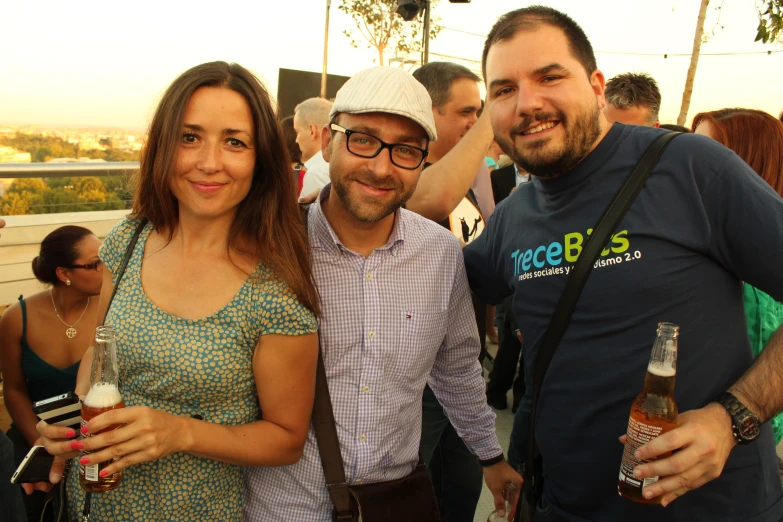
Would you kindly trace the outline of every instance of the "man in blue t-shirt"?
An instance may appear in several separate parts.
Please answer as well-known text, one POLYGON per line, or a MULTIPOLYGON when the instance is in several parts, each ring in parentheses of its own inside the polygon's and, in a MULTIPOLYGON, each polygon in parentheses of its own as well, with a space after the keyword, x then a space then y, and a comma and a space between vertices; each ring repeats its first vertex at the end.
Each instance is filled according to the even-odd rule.
MULTIPOLYGON (((779 268, 783 243, 783 200, 731 151, 702 136, 681 135, 671 143, 626 217, 615 231, 589 277, 570 324, 552 360, 542 387, 535 422, 536 439, 543 456, 544 498, 536 514, 538 520, 597 521, 730 521, 777 522, 783 518, 783 496, 768 419, 783 408, 783 332, 778 331, 754 365, 744 319, 741 280, 756 286, 783 301, 783 273, 779 268), (681 326, 675 397, 680 407, 679 427, 641 447, 639 457, 645 461, 660 455, 662 459, 637 467, 637 478, 661 477, 643 492, 652 497, 662 495, 662 506, 637 504, 618 496, 616 487, 623 447, 617 438, 625 433, 631 404, 642 387, 657 323, 665 320, 681 326), (763 422, 759 430, 732 428, 744 417, 749 429, 763 422)), ((534 363, 545 331, 568 276, 602 212, 660 130, 608 123, 602 114, 605 84, 587 37, 574 21, 551 8, 529 7, 502 16, 489 34, 482 57, 494 135, 506 154, 535 177, 498 206, 484 233, 463 251, 472 288, 489 303, 497 303, 513 292, 513 309, 534 363)))

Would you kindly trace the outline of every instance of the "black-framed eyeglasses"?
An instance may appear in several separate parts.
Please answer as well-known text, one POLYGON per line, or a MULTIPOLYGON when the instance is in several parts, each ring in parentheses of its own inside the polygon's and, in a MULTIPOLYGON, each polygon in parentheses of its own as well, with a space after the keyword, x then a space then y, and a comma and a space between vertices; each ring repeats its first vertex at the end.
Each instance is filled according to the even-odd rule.
POLYGON ((392 164, 400 168, 408 170, 414 170, 420 166, 428 154, 428 150, 406 144, 389 144, 372 135, 344 128, 339 125, 332 123, 331 129, 346 134, 346 149, 354 155, 365 158, 374 158, 384 149, 388 149, 392 164))
POLYGON ((103 263, 99 260, 92 263, 86 264, 79 264, 71 265, 64 268, 75 269, 77 268, 96 271, 101 270, 103 263))

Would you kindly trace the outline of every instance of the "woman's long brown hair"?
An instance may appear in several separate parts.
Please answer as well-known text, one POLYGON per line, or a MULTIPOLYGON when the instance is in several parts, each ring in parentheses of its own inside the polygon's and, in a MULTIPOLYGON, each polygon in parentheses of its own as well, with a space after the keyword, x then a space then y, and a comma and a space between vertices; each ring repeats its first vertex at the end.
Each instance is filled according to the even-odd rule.
POLYGON ((751 109, 732 108, 696 114, 691 127, 694 131, 699 124, 705 121, 711 123, 715 140, 732 150, 779 194, 783 197, 783 122, 763 111, 751 109))
POLYGON ((219 61, 202 64, 190 69, 177 78, 165 92, 151 122, 146 143, 142 150, 131 217, 135 219, 147 218, 157 230, 167 231, 170 241, 178 221, 178 202, 169 188, 179 148, 184 114, 189 99, 198 88, 210 86, 228 88, 240 94, 249 105, 253 118, 256 156, 253 178, 249 192, 239 205, 229 235, 228 249, 260 259, 286 283, 305 307, 318 315, 320 309, 318 294, 313 281, 306 233, 303 227, 297 202, 296 182, 291 173, 290 161, 281 127, 267 91, 256 77, 242 66, 219 61))

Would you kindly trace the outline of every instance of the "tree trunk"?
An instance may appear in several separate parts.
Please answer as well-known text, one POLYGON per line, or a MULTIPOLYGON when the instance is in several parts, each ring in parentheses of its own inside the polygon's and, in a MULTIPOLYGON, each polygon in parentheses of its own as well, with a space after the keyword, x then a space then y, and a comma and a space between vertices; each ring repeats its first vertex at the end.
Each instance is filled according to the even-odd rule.
POLYGON ((385 46, 378 45, 377 48, 379 55, 379 64, 380 66, 384 66, 384 55, 383 55, 385 48, 385 46))
POLYGON ((696 71, 699 57, 707 8, 710 0, 701 0, 701 2, 694 39, 693 49, 689 68, 687 73, 682 102, 681 110, 677 119, 677 124, 683 126, 686 120, 691 100, 696 71))

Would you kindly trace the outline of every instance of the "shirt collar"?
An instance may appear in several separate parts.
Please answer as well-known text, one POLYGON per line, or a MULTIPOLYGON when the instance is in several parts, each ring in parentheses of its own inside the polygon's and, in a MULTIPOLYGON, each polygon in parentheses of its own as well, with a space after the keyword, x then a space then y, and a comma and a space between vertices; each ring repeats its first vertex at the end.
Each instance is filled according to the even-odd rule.
MULTIPOLYGON (((343 251, 350 252, 342 243, 325 217, 322 206, 322 201, 329 197, 331 190, 331 183, 324 186, 313 204, 308 217, 311 236, 314 240, 314 244, 327 252, 332 258, 337 259, 343 251)), ((385 245, 376 249, 378 251, 388 251, 394 256, 405 241, 406 213, 398 208, 395 212, 395 221, 389 239, 385 245)))
POLYGON ((530 182, 530 174, 526 172, 525 173, 521 173, 516 163, 513 163, 515 174, 516 187, 523 183, 530 182))

